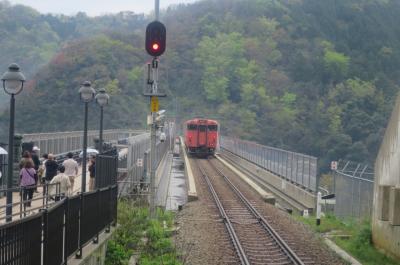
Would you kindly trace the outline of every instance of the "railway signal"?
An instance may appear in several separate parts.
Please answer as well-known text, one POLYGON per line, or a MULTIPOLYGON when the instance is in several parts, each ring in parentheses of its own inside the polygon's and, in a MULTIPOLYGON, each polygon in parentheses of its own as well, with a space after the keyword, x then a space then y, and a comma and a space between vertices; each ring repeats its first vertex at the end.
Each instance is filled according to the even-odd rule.
POLYGON ((165 51, 166 47, 166 30, 165 25, 158 21, 153 21, 147 26, 146 31, 146 43, 145 41, 146 50, 148 54, 154 57, 158 57, 162 55, 165 51))

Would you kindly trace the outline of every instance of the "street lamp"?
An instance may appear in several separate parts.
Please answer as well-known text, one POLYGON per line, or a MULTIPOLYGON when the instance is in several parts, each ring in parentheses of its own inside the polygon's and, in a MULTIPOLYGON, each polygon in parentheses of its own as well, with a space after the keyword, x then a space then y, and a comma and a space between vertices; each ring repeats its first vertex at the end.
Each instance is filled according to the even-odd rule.
POLYGON ((84 125, 83 146, 83 151, 82 172, 82 176, 81 191, 82 193, 86 191, 86 173, 87 151, 87 142, 88 120, 88 105, 93 99, 95 94, 95 90, 92 87, 90 82, 89 81, 85 81, 81 86, 79 90, 79 92, 81 100, 85 103, 85 110, 84 125))
POLYGON ((3 74, 2 79, 4 91, 11 96, 10 103, 10 113, 9 132, 8 155, 8 177, 7 181, 6 216, 6 220, 7 222, 12 220, 12 197, 13 175, 13 167, 14 145, 14 129, 15 125, 14 121, 15 117, 15 96, 22 92, 25 78, 18 65, 14 63, 9 66, 8 70, 3 74))
POLYGON ((100 88, 95 98, 97 103, 100 107, 101 112, 100 113, 100 123, 99 142, 99 153, 102 153, 103 145, 103 107, 107 105, 109 101, 109 96, 104 88, 100 88))

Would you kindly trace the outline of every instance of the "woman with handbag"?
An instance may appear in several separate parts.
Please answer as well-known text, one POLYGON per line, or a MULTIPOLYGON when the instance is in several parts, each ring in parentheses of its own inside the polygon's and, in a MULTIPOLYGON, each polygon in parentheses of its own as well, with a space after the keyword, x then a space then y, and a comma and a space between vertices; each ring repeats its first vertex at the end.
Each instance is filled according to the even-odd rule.
POLYGON ((35 170, 34 167, 33 161, 31 161, 27 160, 24 165, 20 172, 20 186, 22 189, 22 198, 25 207, 31 207, 31 202, 33 197, 33 193, 36 187, 37 179, 37 175, 35 170))

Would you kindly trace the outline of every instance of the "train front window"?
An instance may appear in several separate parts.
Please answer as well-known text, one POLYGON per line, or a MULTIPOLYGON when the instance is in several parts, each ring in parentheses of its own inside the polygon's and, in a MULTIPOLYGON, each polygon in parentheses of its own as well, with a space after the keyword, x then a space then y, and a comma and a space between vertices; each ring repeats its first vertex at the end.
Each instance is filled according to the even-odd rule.
POLYGON ((207 128, 207 126, 205 125, 199 125, 199 131, 201 132, 205 132, 207 128))
POLYGON ((197 130, 197 125, 195 124, 188 124, 187 127, 188 130, 197 130))
POLYGON ((211 131, 217 131, 218 130, 218 126, 216 125, 208 125, 208 130, 211 131))

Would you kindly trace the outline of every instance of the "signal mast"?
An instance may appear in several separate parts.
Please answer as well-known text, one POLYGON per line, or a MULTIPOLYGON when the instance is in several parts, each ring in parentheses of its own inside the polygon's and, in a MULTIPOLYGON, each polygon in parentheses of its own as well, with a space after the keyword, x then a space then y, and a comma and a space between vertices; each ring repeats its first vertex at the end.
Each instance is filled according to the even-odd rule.
POLYGON ((151 127, 151 138, 150 161, 150 217, 155 219, 155 193, 156 189, 155 184, 155 179, 156 165, 155 161, 156 157, 156 131, 158 127, 158 123, 162 120, 157 118, 157 114, 159 111, 159 104, 158 97, 166 97, 166 94, 158 91, 158 65, 159 63, 158 58, 166 51, 166 28, 163 23, 159 22, 159 0, 155 0, 155 8, 156 20, 147 25, 146 34, 145 46, 147 53, 153 57, 151 64, 148 64, 148 73, 147 84, 149 89, 144 92, 143 95, 150 98, 150 106, 151 116, 148 120, 148 123, 151 127))

